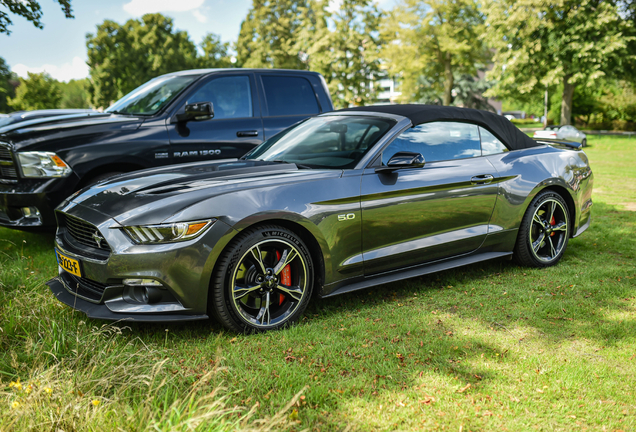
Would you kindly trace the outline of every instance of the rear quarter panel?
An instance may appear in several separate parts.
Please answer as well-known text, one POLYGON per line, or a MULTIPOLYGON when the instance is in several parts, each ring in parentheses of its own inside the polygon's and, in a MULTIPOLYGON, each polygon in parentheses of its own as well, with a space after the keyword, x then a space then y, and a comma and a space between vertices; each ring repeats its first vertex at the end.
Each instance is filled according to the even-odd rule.
POLYGON ((554 148, 548 145, 488 156, 502 180, 499 184, 499 193, 490 224, 504 230, 518 230, 522 218, 530 203, 539 192, 547 188, 552 188, 560 191, 571 208, 571 215, 574 225, 570 235, 577 233, 578 229, 589 220, 593 178, 587 157, 583 151, 554 148))

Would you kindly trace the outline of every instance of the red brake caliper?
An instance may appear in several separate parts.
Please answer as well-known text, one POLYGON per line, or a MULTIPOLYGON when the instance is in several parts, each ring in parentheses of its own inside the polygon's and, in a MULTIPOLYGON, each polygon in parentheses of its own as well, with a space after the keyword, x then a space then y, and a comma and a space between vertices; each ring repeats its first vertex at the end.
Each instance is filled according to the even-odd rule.
MULTIPOLYGON (((284 267, 284 268, 281 273, 281 284, 287 286, 291 286, 291 273, 290 266, 289 264, 284 267)), ((284 300, 284 295, 280 293, 279 301, 279 305, 281 305, 284 300)), ((280 260, 281 256, 280 252, 276 251, 277 260, 280 260)))
MULTIPOLYGON (((555 219, 553 215, 550 222, 550 223, 552 226, 556 225, 555 219)), ((550 235, 551 237, 555 235, 555 234, 553 231, 550 235)))

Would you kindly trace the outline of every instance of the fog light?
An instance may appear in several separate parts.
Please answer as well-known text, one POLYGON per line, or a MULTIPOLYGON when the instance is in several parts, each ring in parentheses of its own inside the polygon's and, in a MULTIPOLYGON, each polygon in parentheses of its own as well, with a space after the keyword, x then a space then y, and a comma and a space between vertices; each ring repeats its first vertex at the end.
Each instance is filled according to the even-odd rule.
POLYGON ((40 213, 37 207, 24 207, 21 209, 24 216, 25 217, 29 218, 31 217, 40 218, 40 213))
POLYGON ((129 286, 135 286, 156 287, 163 287, 163 286, 159 281, 152 279, 124 279, 122 284, 129 286))

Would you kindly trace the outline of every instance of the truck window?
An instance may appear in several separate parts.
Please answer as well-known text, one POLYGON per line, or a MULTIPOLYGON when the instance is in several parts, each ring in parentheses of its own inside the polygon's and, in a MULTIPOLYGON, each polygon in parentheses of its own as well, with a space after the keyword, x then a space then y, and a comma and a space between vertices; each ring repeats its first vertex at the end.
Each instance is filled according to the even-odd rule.
POLYGON ((310 83, 307 79, 301 77, 281 76, 262 76, 262 80, 269 113, 269 116, 302 115, 305 114, 319 114, 319 108, 314 91, 310 83))
POLYGON ((253 110, 250 84, 248 76, 230 76, 212 79, 200 88, 188 99, 188 103, 209 102, 213 103, 214 113, 214 119, 244 118, 253 116, 253 110))

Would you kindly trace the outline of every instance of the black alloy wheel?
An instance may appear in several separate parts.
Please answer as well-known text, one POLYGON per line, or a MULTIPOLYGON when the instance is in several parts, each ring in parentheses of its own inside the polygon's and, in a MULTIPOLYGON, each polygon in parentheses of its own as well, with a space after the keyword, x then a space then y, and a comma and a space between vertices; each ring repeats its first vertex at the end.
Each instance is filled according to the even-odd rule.
POLYGON ((519 264, 536 267, 546 267, 554 265, 560 260, 567 246, 570 232, 570 218, 567 205, 560 195, 550 190, 539 194, 534 198, 524 216, 519 230, 514 257, 519 264))
POLYGON ((271 330, 284 327, 296 321, 307 307, 313 288, 313 264, 307 248, 300 238, 285 228, 272 226, 247 230, 231 243, 219 261, 210 296, 210 309, 221 324, 230 329, 239 332, 271 330))

